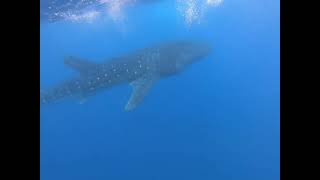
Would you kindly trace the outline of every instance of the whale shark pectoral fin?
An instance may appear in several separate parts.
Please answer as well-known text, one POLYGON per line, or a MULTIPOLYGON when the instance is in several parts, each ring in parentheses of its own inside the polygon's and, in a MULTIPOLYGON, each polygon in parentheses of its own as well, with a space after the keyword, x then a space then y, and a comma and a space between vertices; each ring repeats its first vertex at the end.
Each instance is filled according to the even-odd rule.
POLYGON ((78 101, 78 104, 81 105, 86 104, 88 100, 89 96, 90 95, 86 92, 82 92, 80 93, 76 96, 76 97, 78 101))
POLYGON ((82 105, 86 103, 88 99, 87 98, 86 96, 80 96, 79 101, 78 100, 79 105, 82 105))
POLYGON ((64 58, 64 64, 79 72, 80 72, 80 74, 86 73, 91 69, 93 69, 97 67, 98 65, 95 63, 91 62, 87 60, 81 59, 73 56, 69 56, 64 58))
POLYGON ((133 90, 130 98, 125 108, 126 111, 129 111, 135 108, 143 99, 149 91, 153 85, 157 78, 153 76, 144 76, 146 77, 142 77, 136 80, 129 84, 133 87, 133 90))

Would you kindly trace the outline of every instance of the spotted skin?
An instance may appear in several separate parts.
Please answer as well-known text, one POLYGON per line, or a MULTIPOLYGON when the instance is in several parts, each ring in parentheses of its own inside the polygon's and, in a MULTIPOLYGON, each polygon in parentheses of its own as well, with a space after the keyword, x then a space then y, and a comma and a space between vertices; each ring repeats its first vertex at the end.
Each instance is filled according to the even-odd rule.
POLYGON ((113 86, 125 83, 129 83, 133 88, 133 92, 129 101, 125 109, 130 110, 134 109, 142 100, 157 79, 174 75, 181 71, 190 64, 205 57, 209 52, 209 48, 207 44, 190 41, 175 41, 177 42, 164 43, 138 50, 125 56, 109 59, 104 62, 99 64, 73 57, 69 57, 65 59, 65 64, 79 72, 79 76, 65 81, 40 93, 41 99, 41 103, 45 104, 56 101, 65 97, 72 96, 77 96, 85 98, 101 90, 107 89, 113 86))

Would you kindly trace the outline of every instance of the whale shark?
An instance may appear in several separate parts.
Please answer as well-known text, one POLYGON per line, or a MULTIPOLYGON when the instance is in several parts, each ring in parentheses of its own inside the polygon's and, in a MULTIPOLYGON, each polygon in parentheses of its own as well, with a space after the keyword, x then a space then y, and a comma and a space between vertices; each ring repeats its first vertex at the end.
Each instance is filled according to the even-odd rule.
POLYGON ((84 102, 90 95, 94 95, 101 90, 105 90, 114 86, 126 83, 132 85, 132 93, 124 109, 127 111, 133 110, 145 97, 156 82, 160 79, 176 75, 184 70, 193 63, 205 58, 210 53, 211 49, 207 43, 201 41, 179 40, 168 42, 155 44, 155 45, 139 49, 127 54, 121 56, 109 58, 101 62, 95 62, 73 56, 64 57, 64 64, 69 67, 75 70, 78 74, 77 76, 66 80, 46 90, 40 91, 40 104, 47 104, 69 96, 79 96, 80 102, 84 102))

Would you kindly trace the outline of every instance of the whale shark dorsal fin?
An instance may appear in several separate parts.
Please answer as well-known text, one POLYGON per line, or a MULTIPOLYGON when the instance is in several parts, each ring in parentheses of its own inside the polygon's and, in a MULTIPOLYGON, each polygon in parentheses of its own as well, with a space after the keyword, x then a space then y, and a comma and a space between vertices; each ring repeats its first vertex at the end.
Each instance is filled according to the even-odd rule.
POLYGON ((64 64, 79 72, 81 74, 87 73, 88 71, 97 67, 97 64, 84 59, 78 58, 73 56, 69 56, 64 58, 64 64))
POLYGON ((133 90, 130 98, 125 107, 125 111, 129 111, 135 108, 143 99, 149 91, 153 85, 157 78, 154 76, 145 76, 136 80, 129 84, 133 87, 133 90))

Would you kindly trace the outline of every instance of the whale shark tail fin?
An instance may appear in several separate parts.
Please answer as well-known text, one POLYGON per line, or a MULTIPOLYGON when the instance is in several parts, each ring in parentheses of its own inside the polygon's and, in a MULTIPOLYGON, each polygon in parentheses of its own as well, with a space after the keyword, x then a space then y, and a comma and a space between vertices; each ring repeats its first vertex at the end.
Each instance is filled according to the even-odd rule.
POLYGON ((43 105, 49 103, 47 96, 47 93, 41 89, 40 90, 40 105, 43 105))

